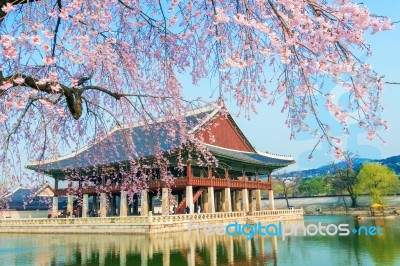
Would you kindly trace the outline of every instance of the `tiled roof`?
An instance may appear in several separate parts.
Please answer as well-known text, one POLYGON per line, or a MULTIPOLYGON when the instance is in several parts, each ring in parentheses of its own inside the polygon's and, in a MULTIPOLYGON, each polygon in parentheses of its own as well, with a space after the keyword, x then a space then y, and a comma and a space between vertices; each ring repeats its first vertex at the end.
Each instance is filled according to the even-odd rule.
MULTIPOLYGON (((171 138, 168 134, 167 130, 164 129, 165 123, 171 123, 171 121, 166 121, 160 120, 145 126, 144 123, 138 123, 117 128, 113 130, 101 139, 90 145, 88 145, 66 156, 60 157, 42 162, 34 162, 27 165, 27 168, 48 173, 55 172, 61 172, 68 169, 77 169, 90 168, 94 166, 110 165, 153 156, 158 152, 163 153, 176 150, 179 146, 185 144, 177 138, 171 138)), ((212 153, 216 156, 258 165, 277 165, 285 166, 294 162, 292 158, 286 157, 277 157, 269 154, 265 154, 254 152, 245 152, 227 149, 211 145, 207 145, 212 153)), ((189 133, 194 134, 215 117, 221 109, 221 107, 213 105, 190 111, 185 115, 189 133)))

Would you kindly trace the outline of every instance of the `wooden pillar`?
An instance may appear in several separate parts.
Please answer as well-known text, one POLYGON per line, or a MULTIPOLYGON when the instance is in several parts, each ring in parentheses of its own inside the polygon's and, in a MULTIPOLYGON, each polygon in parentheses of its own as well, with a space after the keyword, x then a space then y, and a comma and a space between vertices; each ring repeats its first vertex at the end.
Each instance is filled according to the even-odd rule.
POLYGON ((213 177, 212 172, 212 168, 210 167, 208 167, 208 178, 212 179, 211 178, 213 177))
POLYGON ((120 201, 119 214, 120 217, 124 217, 128 216, 128 207, 127 196, 127 192, 125 191, 121 191, 120 201))
POLYGON ((82 207, 82 215, 81 213, 82 218, 86 218, 88 213, 88 204, 89 206, 88 198, 88 194, 83 194, 82 207))
POLYGON ((229 174, 228 169, 229 168, 225 167, 225 179, 229 179, 229 174))
POLYGON ((187 163, 187 178, 188 180, 192 180, 192 170, 191 163, 189 160, 187 163))

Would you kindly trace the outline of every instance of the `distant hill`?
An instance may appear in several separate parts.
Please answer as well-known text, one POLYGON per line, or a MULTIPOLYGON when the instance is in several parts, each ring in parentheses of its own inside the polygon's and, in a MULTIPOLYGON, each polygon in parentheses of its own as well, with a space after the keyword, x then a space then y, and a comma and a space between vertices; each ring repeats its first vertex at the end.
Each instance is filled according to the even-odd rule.
MULTIPOLYGON (((355 168, 360 167, 363 163, 368 162, 375 162, 387 166, 392 169, 398 174, 400 174, 400 155, 389 157, 385 159, 376 159, 358 158, 353 161, 354 166, 355 168)), ((308 177, 314 177, 316 176, 329 174, 331 170, 331 164, 327 164, 318 168, 305 170, 301 171, 294 171, 289 173, 290 175, 294 175, 299 173, 303 175, 301 176, 308 177)), ((347 167, 345 162, 340 162, 335 164, 338 168, 343 168, 347 167)))

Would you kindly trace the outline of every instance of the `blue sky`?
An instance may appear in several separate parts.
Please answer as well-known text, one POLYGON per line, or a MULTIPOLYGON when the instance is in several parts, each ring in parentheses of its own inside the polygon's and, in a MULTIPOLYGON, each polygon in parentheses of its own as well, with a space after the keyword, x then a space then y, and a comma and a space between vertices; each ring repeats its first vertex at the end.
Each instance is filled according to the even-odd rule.
MULTIPOLYGON (((287 170, 307 169, 317 167, 332 162, 334 158, 329 152, 329 147, 325 144, 319 145, 313 155, 315 159, 307 160, 309 155, 317 140, 310 137, 304 137, 289 141, 290 131, 284 124, 286 116, 280 112, 282 105, 272 107, 264 103, 257 107, 258 114, 253 114, 250 120, 243 117, 234 117, 239 126, 256 149, 268 152, 293 156, 297 163, 287 170)), ((400 85, 386 85, 382 97, 382 103, 386 110, 382 115, 389 123, 389 130, 379 132, 386 142, 384 146, 378 138, 371 141, 366 138, 366 133, 361 132, 356 125, 350 127, 350 136, 346 138, 341 148, 350 150, 362 157, 379 159, 400 154, 400 145, 399 141, 400 131, 400 85)), ((400 23, 397 23, 393 31, 381 32, 372 36, 367 36, 366 40, 371 46, 373 54, 368 60, 376 72, 385 76, 385 81, 400 82, 400 23)), ((386 0, 382 1, 368 0, 363 2, 374 14, 389 16, 392 21, 400 21, 400 0, 386 0)), ((184 82, 186 95, 196 95, 200 89, 192 86, 188 82, 184 82)), ((202 90, 201 94, 205 95, 211 93, 204 88, 210 88, 210 81, 204 81, 200 86, 202 90)), ((226 103, 233 116, 238 110, 233 101, 226 103)), ((333 86, 336 96, 340 98, 340 90, 333 86)))

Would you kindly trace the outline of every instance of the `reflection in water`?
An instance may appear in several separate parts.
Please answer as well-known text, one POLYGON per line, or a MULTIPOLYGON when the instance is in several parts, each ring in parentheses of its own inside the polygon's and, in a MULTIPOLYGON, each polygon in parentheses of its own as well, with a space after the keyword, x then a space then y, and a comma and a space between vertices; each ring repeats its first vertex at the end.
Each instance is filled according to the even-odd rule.
POLYGON ((305 265, 371 265, 375 264, 386 265, 400 265, 400 258, 397 249, 400 245, 399 219, 388 220, 380 219, 372 219, 359 222, 351 217, 323 217, 306 217, 305 225, 312 223, 334 224, 348 223, 351 229, 363 226, 379 226, 384 228, 384 237, 358 236, 352 233, 348 236, 296 236, 288 237, 284 240, 280 237, 265 237, 257 236, 247 241, 245 236, 207 236, 194 233, 190 235, 186 232, 166 234, 157 234, 149 236, 141 235, 86 235, 0 234, 0 264, 5 265, 140 265, 178 265, 305 265))
POLYGON ((2 234, 0 242, 0 256, 2 263, 6 262, 10 265, 26 264, 28 262, 38 265, 57 265, 61 264, 72 265, 84 265, 88 264, 107 265, 209 265, 264 265, 269 262, 276 264, 276 256, 272 253, 277 249, 276 238, 255 237, 250 241, 240 236, 231 237, 227 235, 221 236, 206 236, 202 234, 192 234, 184 233, 159 234, 150 236, 140 235, 50 235, 2 234), (265 252, 265 245, 274 246, 271 252, 265 252))

